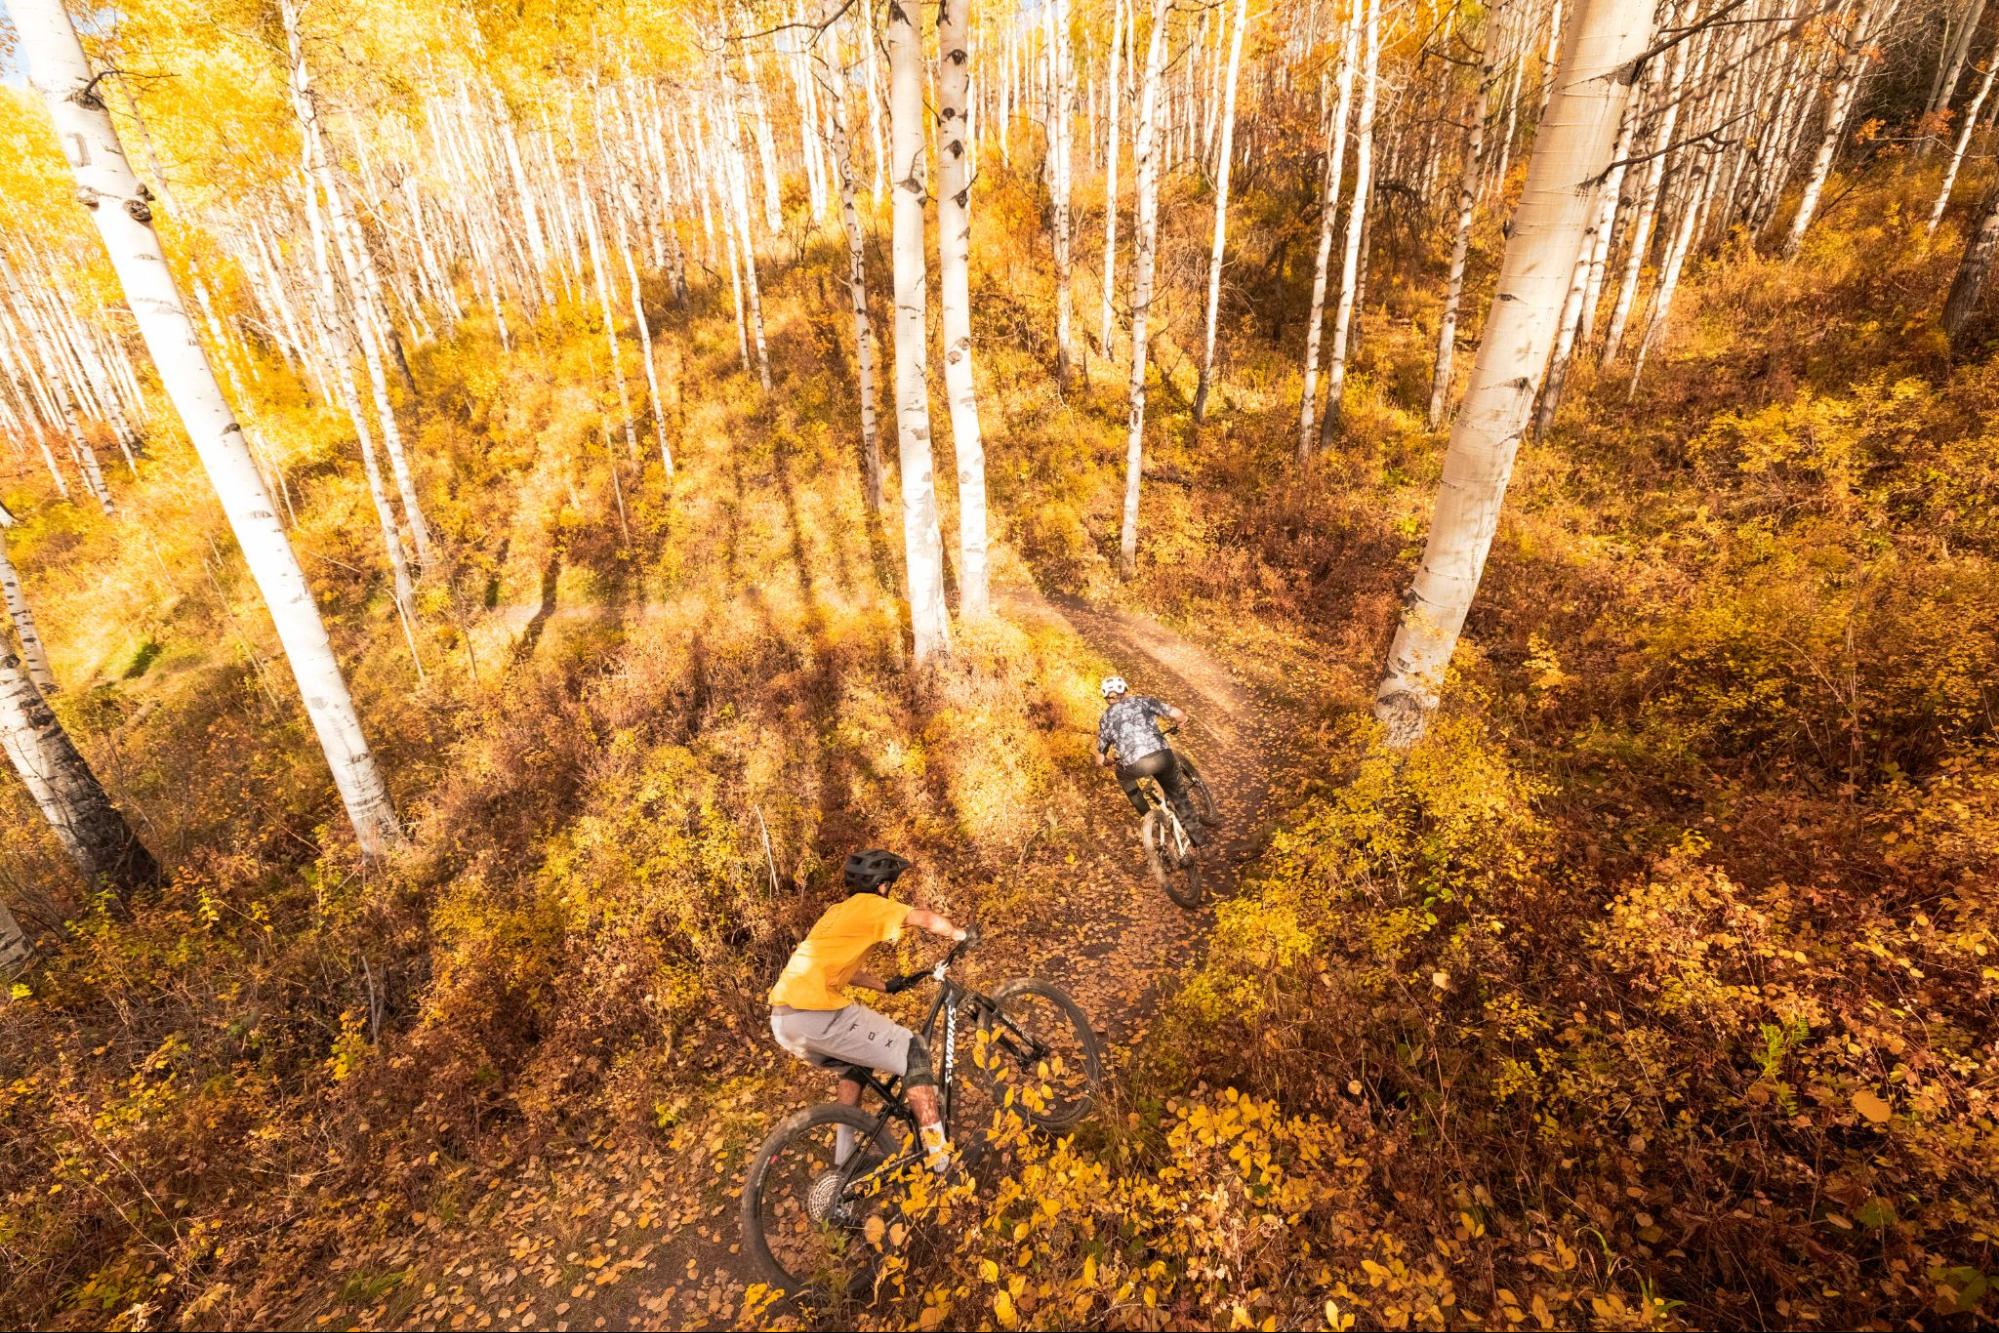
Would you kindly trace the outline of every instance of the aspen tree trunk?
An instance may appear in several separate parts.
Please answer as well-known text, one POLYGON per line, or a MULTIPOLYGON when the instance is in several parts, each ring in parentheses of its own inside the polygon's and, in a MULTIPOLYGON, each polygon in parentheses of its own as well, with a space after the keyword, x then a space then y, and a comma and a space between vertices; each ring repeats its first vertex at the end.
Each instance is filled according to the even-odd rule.
POLYGON ((1666 168, 1681 103, 1681 92, 1687 67, 1689 43, 1683 42, 1670 56, 1663 89, 1659 122, 1654 139, 1617 295, 1600 355, 1606 361, 1618 355, 1633 307, 1660 206, 1666 168))
POLYGON ((112 803, 89 766, 13 654, 0 649, 0 745, 57 838, 92 887, 112 890, 121 897, 159 882, 159 866, 112 803))
POLYGON ((1988 59, 1985 71, 1970 102, 1966 105, 1937 197, 1926 223, 1926 237, 1933 236, 1942 219, 1971 139, 1978 124, 1980 112, 1994 85, 1995 76, 1999 76, 1999 48, 1988 59))
POLYGON ((1692 169, 1696 174, 1693 191, 1686 203, 1678 228, 1669 245, 1654 298, 1652 313, 1640 342, 1634 361, 1632 377, 1627 392, 1627 400, 1635 394, 1646 359, 1665 329, 1676 289, 1699 222, 1700 213, 1698 192, 1711 165, 1703 148, 1696 146, 1690 150, 1696 155, 1692 169))
POLYGON ((1120 147, 1120 108, 1123 100, 1119 78, 1119 58, 1123 41, 1127 0, 1113 0, 1114 30, 1108 58, 1109 64, 1106 98, 1108 105, 1108 122, 1104 180, 1105 237, 1102 268, 1102 302, 1099 353, 1107 362, 1111 358, 1116 278, 1116 238, 1119 208, 1118 199, 1118 162, 1120 147))
MULTIPOLYGON (((869 0, 858 6, 864 20, 864 38, 862 49, 865 72, 865 87, 869 116, 872 152, 872 200, 878 207, 881 203, 886 181, 888 153, 882 125, 883 99, 879 86, 880 50, 875 24, 875 5, 869 0)), ((1005 147, 1005 132, 1003 127, 1001 144, 1005 147)))
MULTIPOLYGON (((1592 300, 1591 279, 1608 248, 1609 233, 1614 223, 1623 172, 1641 110, 1639 97, 1628 100, 1612 159, 1613 164, 1600 189, 1598 209, 1581 251, 1561 317, 1560 330, 1545 380, 1534 425, 1535 435, 1542 435, 1552 428, 1562 400, 1574 351, 1587 326, 1592 300)), ((1550 56, 1551 79, 1554 58, 1550 56)))
POLYGON ((595 202, 579 183, 579 195, 606 340, 611 375, 617 388, 621 421, 629 458, 636 463, 639 456, 629 393, 626 385, 615 327, 614 308, 610 292, 611 282, 607 252, 595 202))
POLYGON ((1405 748, 1421 737, 1437 705, 1444 676, 1483 571, 1521 435, 1555 336, 1563 301, 1597 203, 1596 192, 1613 153, 1622 111, 1652 33, 1652 0, 1580 0, 1565 36, 1548 113, 1537 133, 1526 182, 1464 402, 1454 424, 1426 548, 1378 688, 1375 710, 1393 747, 1405 748))
MULTIPOLYGON (((761 172, 763 209, 765 225, 772 234, 780 233, 783 227, 779 177, 774 140, 761 79, 753 52, 745 44, 743 51, 754 135, 761 172)), ((745 225, 745 245, 748 241, 747 219, 745 225)))
MULTIPOLYGON (((1986 0, 1972 0, 1968 11, 1946 41, 1939 67, 1925 110, 1926 117, 1932 117, 1948 109, 1985 9, 1986 0)), ((1918 156, 1926 154, 1934 142, 1934 136, 1925 136, 1917 148, 1918 156)), ((1973 119, 1973 113, 1967 112, 1966 121, 1973 119)))
POLYGON ((0 981, 11 980, 33 955, 33 946, 4 901, 0 901, 0 981))
POLYGON ((1344 385, 1361 281, 1361 270, 1372 186, 1373 134, 1378 95, 1380 0, 1365 0, 1365 16, 1363 21, 1364 63, 1361 98, 1355 130, 1355 179, 1346 226, 1339 296, 1335 311, 1334 334, 1328 370, 1327 405, 1320 421, 1319 440, 1322 448, 1330 444, 1341 428, 1344 385))
MULTIPOLYGON (((842 223, 847 245, 847 287, 853 319, 861 426, 865 498, 870 516, 879 515, 882 504, 882 467, 878 434, 874 343, 867 301, 865 239, 858 213, 851 145, 847 125, 847 80, 844 69, 836 74, 828 68, 823 45, 814 46, 815 69, 827 104, 830 150, 839 196, 842 223)), ((821 0, 821 24, 830 23, 837 0, 821 0)), ((873 51, 864 49, 861 58, 872 62, 873 51)), ((830 36, 822 30, 820 44, 830 41, 830 36)))
POLYGON ((1428 427, 1434 431, 1441 423, 1448 405, 1455 350, 1458 320, 1476 204, 1489 96, 1494 80, 1493 48, 1497 34, 1489 30, 1485 36, 1478 90, 1474 103, 1458 190, 1458 212, 1448 273, 1445 304, 1442 311, 1427 418, 1428 427))
POLYGON ((1984 204, 1979 224, 1971 236, 1947 297, 1942 318, 1943 329, 1954 345, 1980 303, 1995 251, 1999 249, 1999 187, 1995 187, 1984 204))
POLYGON ((649 326, 644 307, 642 287, 626 232, 624 218, 620 213, 616 218, 619 244, 630 292, 635 329, 640 342, 643 365, 647 380, 649 405, 665 477, 671 480, 675 470, 665 422, 664 403, 653 353, 649 326))
MULTIPOLYGON (((4 533, 0 533, 0 593, 19 643, 24 667, 34 686, 44 694, 53 694, 57 687, 35 619, 7 550, 4 533)), ((0 528, 11 525, 11 518, 7 518, 0 528)), ((4 645, 4 636, 0 636, 0 645, 4 645)), ((5 517, 4 510, 0 510, 0 517, 5 517)))
POLYGON ((1512 151, 1516 135, 1517 115, 1525 60, 1526 24, 1531 20, 1524 16, 1521 23, 1521 38, 1523 49, 1513 53, 1510 81, 1504 104, 1504 123, 1499 140, 1500 154, 1495 175, 1494 188, 1503 194, 1510 171, 1512 151))
MULTIPOLYGON (((1055 278, 1057 380, 1065 387, 1071 382, 1074 360, 1072 338, 1071 169, 1075 90, 1069 0, 1045 0, 1048 6, 1053 100, 1048 127, 1055 278)), ((944 183, 944 196, 947 200, 952 189, 947 175, 944 183)), ((946 305, 946 322, 951 319, 946 305)), ((944 204, 940 198, 940 219, 944 204)))
POLYGON ((364 853, 379 853, 401 841, 402 834, 311 594, 244 439, 225 402, 151 226, 151 211, 125 157, 61 0, 7 0, 37 84, 45 94, 88 212, 97 226, 165 388, 184 423, 274 620, 314 728, 364 853))
POLYGON ((1884 0, 1878 23, 1869 23, 1874 11, 1856 4, 1852 51, 1843 63, 1828 106, 1824 131, 1782 252, 1786 259, 1796 258, 1815 214, 1860 87, 1873 57, 1868 47, 1875 31, 1891 17, 1900 0, 1884 0))
POLYGON ((1338 215, 1337 207, 1344 169, 1355 67, 1355 51, 1361 0, 1353 0, 1342 37, 1335 107, 1329 128, 1330 138, 1311 300, 1308 314, 1297 454, 1300 463, 1311 457, 1318 441, 1316 387, 1332 242, 1338 215))
POLYGON ((547 280, 550 260, 533 192, 528 180, 513 123, 497 88, 490 90, 494 118, 500 127, 500 137, 524 228, 536 286, 534 290, 546 306, 554 305, 554 297, 547 280))
POLYGON ((297 3, 284 0, 280 9, 288 43, 290 95, 304 141, 309 191, 315 179, 326 200, 328 232, 346 278, 356 338, 367 375, 384 447, 414 546, 419 572, 433 560, 431 536, 416 490, 413 473, 388 393, 383 351, 392 337, 373 277, 373 262, 351 214, 335 170, 305 58, 297 3))
POLYGON ((364 476, 375 512, 391 574, 394 600, 399 620, 407 627, 413 611, 414 589, 403 548, 400 527, 382 479, 372 434, 352 382, 350 347, 357 333, 344 321, 339 289, 329 261, 321 213, 311 193, 313 184, 309 174, 305 178, 307 213, 321 294, 318 316, 325 359, 332 364, 339 401, 351 421, 362 461, 364 476))
POLYGON ((1209 269, 1203 357, 1192 413, 1196 423, 1203 423, 1213 375, 1222 274, 1226 242, 1226 229, 1233 151, 1235 110, 1242 46, 1247 22, 1248 0, 1237 0, 1220 109, 1220 144, 1215 167, 1216 194, 1214 230, 1209 269))
POLYGON ((925 148, 923 99, 924 59, 915 0, 889 0, 885 35, 889 67, 889 105, 891 125, 892 241, 897 414, 906 573, 915 663, 919 668, 950 652, 950 633, 943 586, 943 555, 933 474, 927 364, 927 281, 924 232, 925 148))
MULTIPOLYGON (((987 512, 984 451, 974 383, 969 288, 970 213, 969 200, 974 165, 967 150, 965 116, 969 68, 969 0, 940 0, 937 17, 939 125, 937 152, 941 191, 938 200, 938 237, 945 380, 957 470, 959 521, 959 589, 961 618, 977 618, 989 612, 987 512)), ((1067 133, 1060 133, 1063 189, 1057 203, 1058 365, 1065 381, 1068 322, 1066 166, 1067 133)), ((1066 39, 1067 0, 1053 0, 1055 22, 1066 39)))
POLYGON ((744 280, 749 322, 756 353, 756 363, 760 384, 767 393, 772 384, 751 225, 747 163, 741 147, 741 126, 740 105, 733 79, 728 78, 725 71, 728 121, 721 146, 721 165, 727 186, 724 209, 726 222, 733 222, 744 280))
POLYGON ((1136 189, 1135 212, 1135 265, 1133 278, 1131 352, 1126 477, 1120 544, 1121 569, 1128 578, 1136 569, 1140 492, 1143 468, 1143 434, 1146 394, 1148 320, 1153 294, 1157 242, 1158 180, 1159 171, 1155 135, 1172 0, 1151 0, 1152 23, 1133 146, 1136 189))

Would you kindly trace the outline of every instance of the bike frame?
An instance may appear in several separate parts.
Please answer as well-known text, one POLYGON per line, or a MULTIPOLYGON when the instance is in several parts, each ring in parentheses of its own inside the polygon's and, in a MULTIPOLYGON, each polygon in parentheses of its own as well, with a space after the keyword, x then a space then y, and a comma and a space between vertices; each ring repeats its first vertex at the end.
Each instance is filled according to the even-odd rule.
MULTIPOLYGON (((956 1094, 956 1041, 960 1012, 970 1008, 975 1025, 981 1018, 991 1018, 1019 1039, 1028 1040, 1003 1012, 996 1001, 949 978, 950 955, 933 967, 931 975, 940 985, 920 1029, 927 1045, 934 1041, 940 1018, 944 1028, 943 1061, 938 1083, 940 1117, 948 1138, 953 1135, 956 1094)), ((865 1090, 873 1090, 883 1105, 867 1134, 872 1141, 895 1119, 908 1123, 914 1135, 921 1130, 903 1094, 904 1080, 894 1076, 882 1076, 880 1072, 851 1065, 841 1077, 857 1079, 865 1090)))

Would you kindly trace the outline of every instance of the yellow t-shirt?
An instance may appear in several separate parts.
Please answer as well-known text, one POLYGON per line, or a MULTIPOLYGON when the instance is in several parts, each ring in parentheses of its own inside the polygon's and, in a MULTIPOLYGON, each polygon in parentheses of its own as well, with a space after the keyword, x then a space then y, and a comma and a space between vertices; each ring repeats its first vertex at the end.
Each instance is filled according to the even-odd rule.
POLYGON ((898 939, 911 906, 871 893, 856 893, 824 912, 792 955, 769 996, 770 1003, 805 1010, 838 1010, 851 1002, 843 990, 871 948, 898 939))

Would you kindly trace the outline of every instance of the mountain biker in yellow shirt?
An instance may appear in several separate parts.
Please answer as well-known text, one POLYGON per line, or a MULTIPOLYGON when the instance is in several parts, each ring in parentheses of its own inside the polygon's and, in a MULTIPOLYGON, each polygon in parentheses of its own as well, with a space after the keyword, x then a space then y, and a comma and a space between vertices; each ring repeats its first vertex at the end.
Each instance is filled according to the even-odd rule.
MULTIPOLYGON (((875 945, 897 941, 906 925, 957 942, 970 934, 941 915, 887 898, 887 891, 912 862, 885 850, 853 853, 842 868, 847 897, 824 912, 792 954, 770 995, 773 1034, 780 1047, 818 1067, 848 1070, 838 1081, 838 1101, 858 1106, 861 1085, 851 1068, 862 1067, 902 1078, 904 1094, 918 1121, 929 1166, 940 1171, 948 1167, 949 1155, 929 1053, 921 1037, 848 996, 848 986, 892 994, 915 982, 913 977, 887 981, 860 966, 875 945)), ((842 1129, 835 1153, 843 1162, 852 1147, 850 1130, 842 1129)))

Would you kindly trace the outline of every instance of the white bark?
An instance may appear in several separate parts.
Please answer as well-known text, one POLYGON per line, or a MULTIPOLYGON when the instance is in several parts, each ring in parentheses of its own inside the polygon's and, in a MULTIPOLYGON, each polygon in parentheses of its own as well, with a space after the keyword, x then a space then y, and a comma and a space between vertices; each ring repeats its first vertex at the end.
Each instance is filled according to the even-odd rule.
POLYGON ((943 585, 943 556, 933 472, 927 365, 927 281, 924 228, 925 180, 924 59, 914 0, 889 0, 886 23, 891 131, 890 171, 893 193, 892 232, 897 418, 907 584, 915 664, 920 667, 950 652, 950 632, 943 585))
POLYGON ((160 869, 110 799, 48 705, 11 653, 0 649, 0 746, 56 837, 92 887, 110 888, 122 894, 158 882, 160 869))
POLYGON ((1988 57, 1985 71, 1971 100, 1964 109, 1949 161, 1936 199, 1926 223, 1926 236, 1933 236, 1946 210, 1955 182, 1978 122, 1982 108, 1994 85, 1995 76, 1999 76, 1999 48, 1988 57))
POLYGON ((1458 189, 1458 213, 1447 277, 1446 297, 1441 316, 1427 419, 1428 428, 1434 430, 1442 423, 1449 400, 1459 314, 1476 205, 1489 97, 1494 79, 1494 48, 1499 34, 1490 28, 1484 36, 1480 79, 1473 106, 1458 189))
POLYGON ((1639 71, 1633 65, 1652 39, 1652 0, 1580 0, 1565 37, 1548 114, 1538 130, 1526 182, 1465 399, 1453 427, 1428 541, 1378 689, 1375 713, 1386 724, 1391 745, 1407 746, 1420 737, 1438 703, 1442 681, 1478 586, 1497 523, 1518 444, 1555 336, 1564 299, 1597 203, 1598 184, 1612 157, 1624 103, 1639 71))
POLYGON ((1875 33, 1891 18, 1900 0, 1884 0, 1879 11, 1862 5, 1856 5, 1852 49, 1842 64, 1828 106, 1824 130, 1783 249, 1784 258, 1795 258, 1812 221, 1859 92, 1874 57, 1870 44, 1875 33))
POLYGON ((1120 146, 1120 109, 1123 99, 1119 76, 1119 61, 1123 40, 1127 0, 1113 0, 1114 27, 1109 56, 1109 70, 1105 96, 1108 103, 1108 126, 1104 181, 1105 237, 1102 266, 1102 303, 1099 353, 1107 360, 1111 357, 1116 277, 1116 239, 1119 207, 1118 196, 1118 162, 1120 146))
POLYGON ((380 853, 401 840, 401 832, 312 597, 238 426, 230 413, 152 229, 150 209, 127 162, 108 114, 94 93, 91 73, 61 0, 8 0, 36 83, 45 94, 85 205, 97 225, 158 372, 208 474, 273 618, 316 733, 364 852, 380 853))
POLYGON ((608 256, 594 199, 579 184, 579 197, 588 247, 595 279, 608 354, 610 371, 618 393, 620 420, 629 458, 636 462, 639 456, 629 392, 625 380, 616 332, 608 256))
MULTIPOLYGON (((33 684, 44 694, 54 693, 57 687, 37 624, 7 550, 4 535, 0 535, 0 599, 4 604, 20 647, 23 664, 33 684)), ((0 636, 0 644, 4 644, 4 636, 0 636)))
POLYGON ((1680 107, 1690 44, 1683 41, 1670 57, 1662 95, 1660 116, 1640 196, 1621 279, 1601 352, 1605 361, 1615 357, 1620 349, 1635 299, 1660 206, 1664 178, 1680 107))
MULTIPOLYGON (((1057 378, 1065 387, 1070 381, 1074 359, 1072 339, 1071 201, 1072 151, 1075 87, 1070 22, 1069 0, 1047 0, 1051 42, 1050 56, 1054 98, 1048 129, 1055 278, 1057 378)), ((945 7, 940 10, 940 34, 949 2, 945 0, 945 7)), ((948 198, 951 189, 948 176, 944 180, 944 197, 948 198)), ((965 17, 961 8, 957 20, 962 26, 965 17)))
POLYGON ((1140 493, 1144 459, 1143 436, 1146 395, 1148 321, 1153 294, 1157 241, 1158 189, 1158 152, 1155 137, 1172 0, 1152 0, 1152 24, 1133 147, 1136 189, 1135 212, 1135 260, 1133 281, 1126 475, 1120 542, 1121 569, 1129 577, 1136 569, 1140 493))
POLYGON ((0 981, 8 980, 17 975, 33 953, 32 942, 21 929, 15 917, 4 901, 0 901, 0 981))
MULTIPOLYGON (((853 322, 862 440, 863 479, 868 513, 878 515, 882 505, 882 476, 876 399, 874 342, 867 300, 865 238, 858 212, 851 144, 848 129, 847 79, 844 68, 837 74, 829 69, 824 50, 831 34, 823 32, 815 49, 815 68, 827 104, 829 144, 847 247, 847 287, 853 322)), ((829 21, 837 0, 821 0, 821 22, 829 21)), ((863 50, 862 58, 871 62, 874 58, 872 50, 863 50)))
POLYGON ((1364 56, 1361 97, 1355 129, 1355 178, 1345 232, 1340 287, 1334 322, 1334 333, 1328 368, 1327 405, 1320 421, 1320 445, 1329 444, 1341 426, 1344 384, 1361 280, 1361 268, 1372 185, 1374 125, 1378 96, 1380 0, 1366 0, 1363 24, 1364 56))
POLYGON ((1981 302, 1995 252, 1999 250, 1999 187, 1995 187, 1983 207, 1979 224, 1970 237, 1945 303, 1942 322, 1947 337, 1954 343, 1981 302))
POLYGON ((1247 22, 1248 0, 1237 0, 1220 109, 1220 143, 1215 166, 1216 193, 1214 233, 1210 257, 1202 363, 1192 411, 1195 422, 1203 422, 1213 375, 1222 274, 1225 254, 1227 217, 1233 152, 1235 111, 1242 46, 1247 22))
POLYGON ((1355 4, 1342 34, 1336 100, 1330 123, 1325 184, 1321 200, 1320 227, 1306 333, 1297 454, 1301 463, 1312 455, 1318 439, 1316 391, 1332 243, 1338 216, 1338 200, 1343 179, 1355 66, 1355 49, 1359 9, 1355 4))
MULTIPOLYGON (((937 153, 941 188, 938 200, 938 237, 945 382, 952 427, 958 486, 960 616, 974 619, 989 611, 987 511, 984 450, 974 382, 969 285, 970 216, 969 199, 974 167, 967 147, 965 117, 969 68, 969 0, 940 0, 937 19, 939 124, 937 153)), ((1067 376, 1066 347, 1068 333, 1066 196, 1058 206, 1057 266, 1058 278, 1058 352, 1063 378, 1067 376)), ((1066 0, 1055 0, 1055 21, 1066 34, 1066 0)), ((1067 177, 1065 133, 1062 174, 1067 177)))

